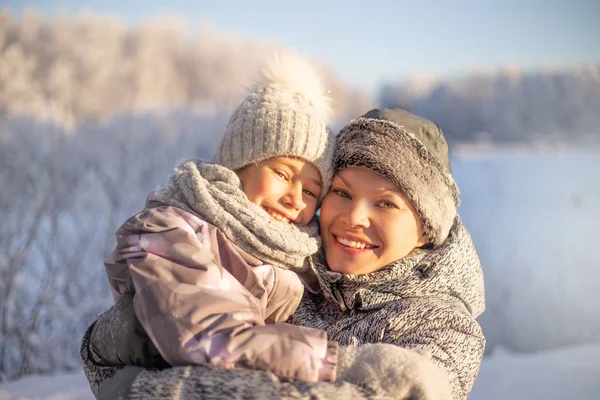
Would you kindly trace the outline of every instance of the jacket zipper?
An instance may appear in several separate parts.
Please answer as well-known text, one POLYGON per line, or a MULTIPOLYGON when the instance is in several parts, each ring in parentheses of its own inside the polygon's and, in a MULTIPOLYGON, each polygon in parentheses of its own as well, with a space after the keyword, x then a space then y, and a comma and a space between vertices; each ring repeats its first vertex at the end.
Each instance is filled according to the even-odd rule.
POLYGON ((335 282, 332 286, 332 291, 335 298, 337 300, 341 310, 344 312, 347 311, 347 307, 345 303, 342 295, 339 289, 339 282, 335 282))

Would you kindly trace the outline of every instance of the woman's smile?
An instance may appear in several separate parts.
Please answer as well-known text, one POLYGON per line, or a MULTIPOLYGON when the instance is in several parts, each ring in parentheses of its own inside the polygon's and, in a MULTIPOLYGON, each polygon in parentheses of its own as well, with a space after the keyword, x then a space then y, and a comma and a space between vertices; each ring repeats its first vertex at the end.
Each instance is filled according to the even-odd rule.
POLYGON ((321 208, 320 223, 324 249, 330 269, 334 271, 349 274, 364 274, 374 272, 393 262, 402 258, 422 244, 422 228, 415 211, 401 191, 392 182, 375 172, 364 168, 348 167, 338 173, 334 178, 331 190, 325 197, 321 208))
POLYGON ((377 247, 373 245, 368 243, 363 242, 359 240, 350 239, 339 236, 334 235, 334 237, 338 243, 339 243, 346 247, 356 249, 361 249, 369 250, 374 248, 377 247))

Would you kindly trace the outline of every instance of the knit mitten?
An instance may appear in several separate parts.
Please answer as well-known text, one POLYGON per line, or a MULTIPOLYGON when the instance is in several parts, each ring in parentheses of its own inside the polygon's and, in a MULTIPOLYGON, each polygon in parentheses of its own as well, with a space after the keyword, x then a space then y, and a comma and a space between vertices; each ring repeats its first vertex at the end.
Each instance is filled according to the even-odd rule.
POLYGON ((102 315, 95 324, 90 336, 90 355, 97 365, 104 366, 138 365, 147 368, 162 368, 170 366, 162 358, 136 317, 133 302, 133 295, 127 294, 121 297, 118 302, 102 315))
POLYGON ((429 358, 415 351, 389 344, 367 344, 359 346, 340 346, 338 355, 337 379, 349 382, 370 389, 387 398, 418 400, 447 400, 452 398, 448 378, 440 367, 434 364, 429 358))

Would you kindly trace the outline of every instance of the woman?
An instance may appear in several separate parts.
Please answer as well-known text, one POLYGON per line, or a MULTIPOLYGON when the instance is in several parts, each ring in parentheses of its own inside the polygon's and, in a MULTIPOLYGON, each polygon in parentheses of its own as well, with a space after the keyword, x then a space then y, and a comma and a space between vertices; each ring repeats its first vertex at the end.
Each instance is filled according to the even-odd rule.
MULTIPOLYGON (((172 368, 156 371, 130 367, 123 369, 101 388, 105 391, 129 391, 131 398, 147 392, 157 397, 195 398, 252 397, 369 397, 380 394, 401 398, 441 398, 439 387, 449 382, 453 399, 466 399, 478 372, 485 344, 481 329, 475 319, 484 311, 483 278, 478 258, 469 236, 456 213, 458 190, 451 174, 446 141, 436 124, 404 110, 373 110, 347 125, 339 134, 334 164, 336 174, 330 191, 323 201, 320 217, 323 251, 314 260, 318 287, 305 295, 291 323, 327 330, 329 339, 344 345, 357 345, 353 364, 369 365, 371 369, 362 369, 364 384, 359 387, 344 383, 325 383, 281 382, 268 373, 240 370, 221 370, 208 366, 172 368), (371 347, 373 343, 387 343, 390 347, 371 347)), ((100 367, 111 364, 103 355, 116 345, 108 331, 116 329, 111 320, 127 320, 127 304, 118 305, 85 334, 82 352, 87 376, 93 385, 114 374, 115 369, 100 367), (88 343, 92 331, 92 344, 88 343)), ((120 352, 112 364, 122 361, 151 366, 147 351, 133 352, 126 349, 120 352)), ((345 359, 339 359, 340 369, 352 372, 345 359)), ((120 336, 134 331, 119 324, 120 336)))

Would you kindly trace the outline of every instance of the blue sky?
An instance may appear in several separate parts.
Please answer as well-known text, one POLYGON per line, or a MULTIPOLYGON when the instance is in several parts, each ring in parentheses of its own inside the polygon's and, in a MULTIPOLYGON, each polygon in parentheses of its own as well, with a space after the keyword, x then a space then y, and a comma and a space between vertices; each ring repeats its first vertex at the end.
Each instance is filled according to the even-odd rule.
POLYGON ((600 61, 600 0, 445 0, 397 1, 309 0, 297 1, 271 0, 159 1, 155 0, 105 1, 66 0, 50 1, 0 1, 2 8, 9 6, 17 17, 25 7, 31 6, 52 18, 61 9, 73 14, 83 10, 120 16, 129 26, 159 14, 173 14, 182 16, 192 29, 202 21, 211 20, 215 29, 233 32, 246 38, 277 42, 328 63, 344 81, 371 91, 386 81, 399 81, 414 73, 444 77, 460 75, 472 69, 488 69, 506 66, 519 66, 529 70, 539 68, 560 68, 600 61))

